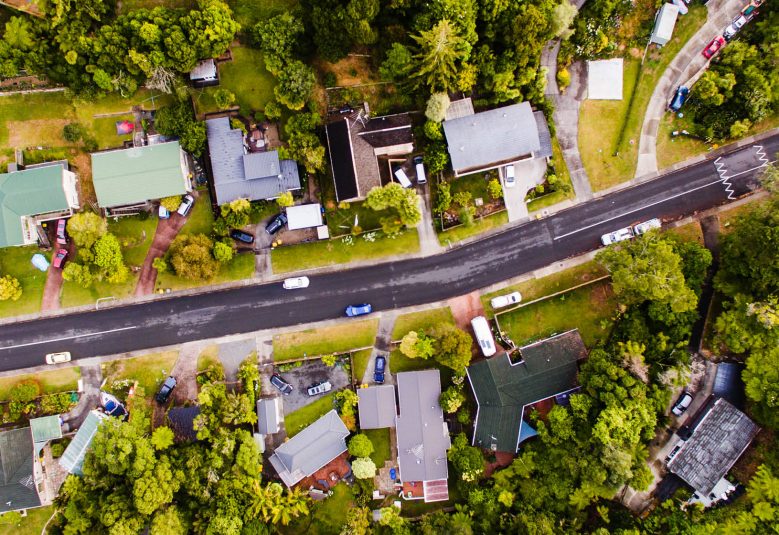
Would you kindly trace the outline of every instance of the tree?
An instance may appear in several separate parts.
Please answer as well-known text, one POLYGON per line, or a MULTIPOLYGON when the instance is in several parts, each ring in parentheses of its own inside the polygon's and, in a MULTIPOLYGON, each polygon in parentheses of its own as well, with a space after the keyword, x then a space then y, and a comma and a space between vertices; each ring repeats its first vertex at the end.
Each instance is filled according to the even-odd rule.
POLYGON ((173 196, 165 197, 160 200, 160 205, 167 209, 170 212, 175 212, 178 208, 181 202, 181 195, 175 195, 173 196))
POLYGON ((578 13, 577 7, 569 2, 569 0, 563 0, 553 9, 553 16, 551 20, 552 32, 554 36, 563 39, 567 39, 573 35, 573 31, 571 26, 578 13))
POLYGON ((372 532, 371 527, 370 510, 365 507, 350 507, 346 513, 346 521, 341 530, 340 535, 368 535, 372 532))
POLYGON ((277 100, 288 108, 293 111, 302 109, 311 94, 315 84, 315 76, 313 71, 309 66, 298 60, 292 60, 286 64, 285 68, 279 73, 274 91, 277 100))
POLYGON ((433 355, 434 351, 434 340, 428 336, 419 333, 415 331, 411 331, 402 338, 399 349, 404 355, 410 358, 417 358, 426 359, 433 355))
POLYGON ((367 435, 361 433, 352 437, 349 441, 348 448, 350 455, 357 457, 369 457, 374 450, 373 444, 367 435))
POLYGON ((150 535, 185 535, 189 532, 188 525, 176 506, 172 505, 162 511, 158 511, 153 518, 150 527, 150 535))
POLYGON ((129 276, 129 271, 124 262, 119 241, 113 234, 107 233, 97 239, 94 245, 94 258, 93 263, 99 269, 101 274, 109 282, 113 284, 117 284, 125 282, 129 276))
POLYGON ((356 478, 363 479, 373 478, 376 473, 376 465, 368 456, 355 459, 352 463, 352 470, 356 478))
POLYGON ((295 52, 299 47, 299 41, 305 30, 303 23, 289 12, 285 12, 258 23, 253 27, 253 35, 260 48, 265 54, 267 69, 276 77, 284 67, 285 62, 290 60, 295 52))
POLYGON ((288 191, 281 194, 276 200, 277 203, 280 208, 284 208, 289 207, 294 205, 294 201, 292 193, 288 191))
POLYGON ((166 106, 158 110, 155 116, 155 129, 162 134, 172 136, 179 136, 182 148, 196 157, 200 156, 205 149, 206 137, 205 124, 195 120, 194 113, 190 104, 184 101, 179 101, 173 104, 166 106))
POLYGON ((173 240, 169 249, 170 263, 176 275, 186 279, 195 280, 207 280, 213 278, 219 270, 219 262, 212 256, 213 242, 208 236, 202 234, 181 234, 173 240))
POLYGON ((84 132, 84 128, 81 124, 76 122, 66 124, 63 128, 63 137, 67 142, 75 143, 82 139, 84 132))
POLYGON ((231 244, 226 243, 222 241, 214 242, 213 253, 214 258, 220 263, 223 264, 229 263, 232 259, 234 254, 234 250, 231 244))
POLYGON ((437 189, 436 206, 435 204, 434 212, 441 214, 448 210, 452 204, 451 186, 449 182, 444 181, 439 183, 437 189))
POLYGON ((386 58, 379 70, 380 75, 383 80, 399 82, 405 81, 412 70, 414 65, 413 57, 409 49, 401 43, 394 42, 386 54, 386 58))
POLYGON ((17 301, 21 296, 23 292, 21 285, 17 279, 9 275, 6 275, 0 278, 0 301, 4 301, 8 300, 17 301))
POLYGON ((157 451, 165 450, 174 444, 174 432, 170 427, 164 426, 160 426, 153 431, 151 438, 151 443, 157 451))
POLYGON ((451 414, 455 413, 462 405, 465 401, 465 396, 461 388, 454 385, 452 385, 442 392, 439 402, 444 412, 451 414))
POLYGON ((433 93, 428 100, 425 115, 429 120, 440 124, 445 118, 446 112, 450 104, 450 100, 448 94, 444 92, 440 93, 433 93))
POLYGON ((308 173, 316 173, 324 169, 325 165, 325 149, 322 145, 317 135, 311 132, 299 132, 291 136, 288 141, 288 148, 290 157, 303 165, 308 173))
POLYGON ((427 334, 434 339, 435 357, 439 363, 452 369, 459 374, 464 374, 466 368, 470 362, 472 357, 471 351, 472 341, 471 337, 465 332, 461 330, 451 323, 441 323, 427 330, 427 334))
POLYGON ((468 48, 464 40, 459 36, 449 20, 442 19, 432 29, 420 32, 420 34, 412 37, 417 45, 419 51, 414 57, 417 64, 412 76, 432 91, 448 92, 456 88, 458 75, 462 62, 466 59, 468 48))
POLYGON ((746 393, 749 399, 756 403, 756 411, 761 420, 774 429, 779 428, 779 388, 779 346, 770 347, 753 351, 746 361, 746 368, 743 373, 743 379, 746 386, 746 393))
POLYGON ((22 51, 30 49, 34 46, 34 34, 32 26, 28 19, 16 16, 10 18, 5 24, 5 31, 3 35, 4 41, 13 48, 22 51))
POLYGON ((417 225, 421 219, 421 212, 419 206, 418 196, 412 188, 406 189, 396 182, 392 182, 382 187, 374 187, 367 195, 364 205, 369 208, 376 211, 391 210, 396 213, 401 224, 409 228, 417 225))
POLYGON ((167 272, 169 268, 168 262, 166 261, 164 257, 155 257, 152 262, 152 266, 159 274, 167 272))
POLYGON ((92 212, 82 212, 74 214, 68 221, 67 226, 67 232, 76 245, 82 248, 91 248, 96 241, 107 232, 107 223, 103 218, 92 212))
POLYGON ((388 527, 394 535, 407 535, 411 533, 407 520, 401 516, 399 508, 392 506, 380 509, 379 525, 388 527))
POLYGON ((230 107, 235 101, 235 96, 229 89, 221 88, 214 92, 213 97, 216 104, 218 108, 223 109, 230 107))
POLYGON ((454 467, 460 474, 463 481, 473 482, 479 479, 484 472, 484 459, 480 449, 470 445, 465 433, 460 433, 455 438, 450 449, 447 454, 448 458, 454 467))
POLYGON ((74 282, 84 288, 88 288, 92 286, 94 278, 88 266, 76 263, 77 262, 69 262, 63 270, 62 274, 64 281, 74 282))
POLYGON ((299 488, 289 489, 285 493, 283 487, 278 483, 272 482, 263 486, 259 480, 252 480, 250 490, 250 502, 247 511, 248 519, 259 519, 266 523, 288 525, 292 519, 309 513, 308 503, 309 499, 299 488))
POLYGON ((493 200, 500 199, 503 195, 503 189, 498 179, 493 179, 488 182, 487 188, 490 195, 493 200))

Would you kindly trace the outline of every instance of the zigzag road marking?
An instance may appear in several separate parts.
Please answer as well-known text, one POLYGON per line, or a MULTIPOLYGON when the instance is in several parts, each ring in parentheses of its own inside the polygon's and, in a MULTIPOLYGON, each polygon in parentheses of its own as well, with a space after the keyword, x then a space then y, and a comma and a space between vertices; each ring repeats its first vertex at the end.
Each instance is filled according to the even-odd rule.
POLYGON ((728 194, 728 199, 735 200, 735 192, 732 185, 729 181, 730 177, 727 176, 727 170, 723 161, 721 163, 722 157, 718 157, 713 163, 718 173, 722 180, 725 190, 728 194))
POLYGON ((754 145, 753 148, 755 148, 758 159, 760 161, 765 165, 769 165, 769 160, 766 154, 762 145, 754 145))

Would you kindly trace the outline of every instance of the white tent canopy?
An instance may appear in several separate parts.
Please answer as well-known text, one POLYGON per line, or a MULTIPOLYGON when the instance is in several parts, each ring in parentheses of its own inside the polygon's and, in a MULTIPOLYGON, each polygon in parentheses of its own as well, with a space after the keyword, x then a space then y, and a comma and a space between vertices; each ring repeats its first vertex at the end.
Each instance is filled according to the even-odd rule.
POLYGON ((310 204, 288 207, 286 211, 288 219, 288 230, 296 230, 322 226, 323 222, 320 203, 310 204))

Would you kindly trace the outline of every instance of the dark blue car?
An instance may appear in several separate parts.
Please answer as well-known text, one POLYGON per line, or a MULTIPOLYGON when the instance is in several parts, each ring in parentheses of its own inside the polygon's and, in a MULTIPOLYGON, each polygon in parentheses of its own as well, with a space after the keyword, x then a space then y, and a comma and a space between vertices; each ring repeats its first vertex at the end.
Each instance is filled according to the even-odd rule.
POLYGON ((369 314, 372 312, 372 306, 367 303, 363 303, 365 304, 350 305, 346 307, 345 312, 346 316, 351 317, 359 316, 369 314))
POLYGON ((675 95, 668 108, 674 112, 678 112, 685 102, 689 94, 689 89, 681 85, 677 90, 675 95))
POLYGON ((377 356, 375 361, 374 374, 374 381, 379 384, 383 384, 385 379, 386 360, 384 356, 377 356))

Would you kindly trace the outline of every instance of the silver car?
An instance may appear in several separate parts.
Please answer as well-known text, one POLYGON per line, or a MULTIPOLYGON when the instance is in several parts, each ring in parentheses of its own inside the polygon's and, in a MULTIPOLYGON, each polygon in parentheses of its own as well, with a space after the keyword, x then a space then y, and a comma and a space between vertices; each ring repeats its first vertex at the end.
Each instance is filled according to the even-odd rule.
POLYGON ((601 240, 603 245, 607 246, 615 243, 623 241, 628 240, 634 237, 634 230, 630 227, 626 227, 607 234, 602 235, 601 240))
POLYGON ((641 235, 653 229, 659 229, 661 226, 661 222, 659 218, 654 218, 634 226, 633 229, 636 236, 641 235))
POLYGON ((332 384, 328 381, 324 381, 326 382, 317 383, 311 386, 307 390, 308 396, 314 396, 328 392, 332 389, 332 384))

